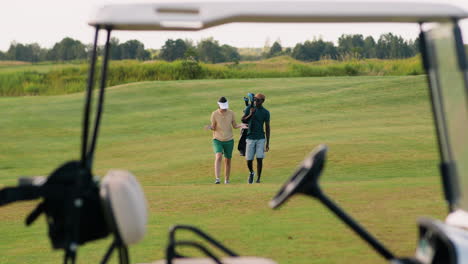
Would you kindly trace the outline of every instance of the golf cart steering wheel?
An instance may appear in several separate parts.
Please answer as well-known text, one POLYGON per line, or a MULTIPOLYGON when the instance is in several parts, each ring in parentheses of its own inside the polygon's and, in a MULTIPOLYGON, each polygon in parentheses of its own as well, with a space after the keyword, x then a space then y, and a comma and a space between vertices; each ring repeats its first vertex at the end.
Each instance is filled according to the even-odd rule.
POLYGON ((319 178, 323 169, 325 163, 327 150, 328 149, 326 145, 320 145, 315 148, 303 162, 293 175, 283 186, 275 197, 271 200, 269 204, 273 209, 277 208, 281 205, 293 195, 297 193, 301 193, 316 198, 331 211, 358 235, 387 260, 392 262, 401 264, 405 263, 416 263, 408 259, 398 259, 382 244, 361 226, 350 216, 323 193, 318 183, 319 178))
POLYGON ((297 193, 301 193, 314 196, 317 192, 321 192, 318 186, 318 180, 324 166, 326 158, 326 154, 328 149, 327 145, 321 144, 312 150, 312 152, 307 156, 293 175, 282 187, 273 199, 269 202, 269 206, 274 209, 279 207, 281 205, 293 195, 297 193))

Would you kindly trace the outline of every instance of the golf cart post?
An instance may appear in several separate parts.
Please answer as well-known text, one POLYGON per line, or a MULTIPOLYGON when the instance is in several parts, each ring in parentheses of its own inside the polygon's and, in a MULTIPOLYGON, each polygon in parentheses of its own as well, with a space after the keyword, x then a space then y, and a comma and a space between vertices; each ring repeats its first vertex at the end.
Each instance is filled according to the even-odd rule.
MULTIPOLYGON (((130 262, 126 246, 136 242, 144 235, 146 220, 145 200, 141 188, 130 173, 122 171, 111 171, 101 183, 93 180, 92 166, 103 108, 109 57, 111 31, 119 30, 147 30, 162 31, 166 30, 195 31, 233 22, 316 23, 415 23, 420 25, 421 53, 430 86, 431 100, 441 160, 440 164, 443 187, 450 214, 445 222, 428 219, 419 220, 420 237, 415 257, 405 258, 396 256, 326 196, 319 186, 318 181, 324 167, 327 148, 324 144, 313 150, 269 204, 275 209, 296 193, 302 193, 317 198, 390 263, 468 263, 468 232, 461 228, 468 228, 468 144, 466 136, 468 129, 467 92, 468 88, 467 63, 458 21, 468 17, 468 12, 453 6, 441 4, 388 2, 283 2, 166 3, 115 5, 105 6, 98 10, 89 24, 96 28, 85 97, 81 154, 81 160, 66 163, 53 172, 45 181, 24 181, 20 186, 7 188, 0 191, 0 205, 16 201, 44 198, 44 200, 28 218, 27 223, 31 223, 42 211, 60 224, 60 236, 50 231, 57 227, 49 222, 49 232, 54 248, 63 249, 66 253, 64 263, 74 263, 78 246, 92 240, 114 234, 115 240, 101 262, 106 263, 113 249, 118 249, 121 263, 130 262), (98 53, 98 38, 102 29, 106 32, 106 42, 104 48, 98 98, 93 130, 90 129, 92 98, 98 53), (130 193, 138 193, 136 198, 130 195, 126 198, 134 202, 123 208, 117 208, 124 199, 113 194, 123 189, 130 193), (121 212, 129 208, 139 208, 133 213, 135 221, 130 220, 121 212), (88 230, 84 222, 97 220, 101 224, 94 230, 88 230), (65 187, 71 192, 56 194, 65 187)), ((165 263, 198 263, 203 260, 183 257, 175 251, 176 246, 192 246, 201 250, 216 263, 273 263, 268 259, 239 257, 234 252, 196 228, 180 226, 172 230, 165 263), (189 241, 176 241, 174 233, 176 229, 191 230, 225 252, 230 258, 221 259, 213 255, 202 245, 189 241)))

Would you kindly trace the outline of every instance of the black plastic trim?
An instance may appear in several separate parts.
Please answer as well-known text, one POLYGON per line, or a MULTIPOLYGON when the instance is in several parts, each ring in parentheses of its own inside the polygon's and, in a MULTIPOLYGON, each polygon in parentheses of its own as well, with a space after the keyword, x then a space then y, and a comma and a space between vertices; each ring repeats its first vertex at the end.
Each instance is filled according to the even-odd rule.
POLYGON ((88 152, 87 158, 87 162, 88 168, 92 168, 92 164, 96 145, 103 109, 105 91, 105 87, 107 76, 108 63, 109 59, 110 44, 110 40, 111 30, 107 28, 107 34, 104 52, 103 62, 102 66, 101 75, 99 95, 97 108, 95 120, 94 129, 92 140, 88 152))
POLYGON ((100 29, 98 25, 95 31, 94 42, 92 51, 91 55, 89 73, 86 92, 84 112, 83 123, 82 139, 81 158, 82 167, 85 168, 87 167, 87 163, 86 158, 87 154, 88 140, 89 127, 91 106, 92 96, 92 92, 94 84, 94 78, 96 65, 97 55, 98 51, 97 50, 99 31, 100 29))

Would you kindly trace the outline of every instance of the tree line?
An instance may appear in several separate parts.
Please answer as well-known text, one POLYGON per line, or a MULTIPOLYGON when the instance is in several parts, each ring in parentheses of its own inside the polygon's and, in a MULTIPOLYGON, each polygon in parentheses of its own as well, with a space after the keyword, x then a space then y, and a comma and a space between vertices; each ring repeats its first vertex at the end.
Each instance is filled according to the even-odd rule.
MULTIPOLYGON (((376 42, 372 36, 365 37, 360 34, 343 34, 338 40, 338 44, 320 39, 315 39, 296 44, 294 47, 282 47, 281 41, 275 41, 272 46, 266 45, 262 53, 257 56, 242 56, 237 48, 226 44, 222 45, 212 38, 202 40, 196 44, 191 40, 173 39, 168 39, 160 50, 145 49, 144 44, 137 40, 130 40, 122 43, 116 38, 111 38, 110 58, 114 60, 132 59, 141 60, 161 59, 166 61, 189 60, 208 63, 237 62, 243 60, 262 59, 286 55, 301 61, 315 61, 323 59, 339 60, 373 58, 386 59, 407 58, 418 54, 419 39, 414 40, 406 40, 399 36, 389 33, 381 35, 376 42)), ((8 50, 4 52, 0 51, 0 60, 12 60, 30 62, 83 60, 87 59, 92 48, 92 44, 85 44, 72 38, 66 37, 49 49, 40 47, 37 43, 27 44, 12 42, 8 50)), ((99 47, 98 53, 102 53, 102 47, 99 47)))
POLYGON ((412 57, 416 55, 419 51, 419 39, 414 40, 405 40, 400 36, 395 35, 391 33, 387 33, 381 35, 376 42, 372 36, 365 37, 361 34, 347 35, 342 35, 338 40, 338 44, 336 47, 333 42, 329 42, 318 39, 297 44, 294 48, 283 48, 278 41, 274 43, 265 55, 266 58, 282 55, 288 55, 300 61, 315 61, 323 59, 341 60, 352 59, 377 58, 380 59, 396 59, 412 57))
MULTIPOLYGON (((84 44, 78 40, 67 37, 54 45, 51 49, 42 48, 37 43, 25 44, 14 42, 11 43, 9 49, 5 52, 0 51, 0 60, 12 60, 30 62, 55 61, 60 61, 83 60, 87 59, 89 54, 92 49, 92 44, 84 44)), ((112 59, 120 60, 121 59, 130 59, 147 60, 151 58, 150 51, 144 49, 144 44, 137 40, 130 40, 124 43, 119 43, 119 39, 113 38, 111 40, 111 55, 112 59)), ((102 54, 102 47, 99 47, 99 53, 102 54)))

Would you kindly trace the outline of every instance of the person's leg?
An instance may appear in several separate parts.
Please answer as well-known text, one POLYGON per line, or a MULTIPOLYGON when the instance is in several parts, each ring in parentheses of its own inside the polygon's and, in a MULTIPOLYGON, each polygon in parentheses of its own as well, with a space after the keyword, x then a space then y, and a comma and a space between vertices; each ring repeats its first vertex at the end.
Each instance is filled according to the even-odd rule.
POLYGON ((253 160, 247 160, 247 165, 250 173, 253 173, 253 160))
POLYGON ((260 180, 262 171, 263 161, 262 163, 263 159, 261 158, 257 158, 257 178, 256 182, 259 183, 260 183, 260 180))
POLYGON ((253 183, 254 177, 253 164, 253 160, 247 160, 247 164, 249 171, 248 183, 251 184, 253 183))
POLYGON ((256 148, 257 167, 257 183, 260 183, 260 181, 262 170, 263 164, 263 160, 265 156, 264 150, 265 144, 265 139, 261 139, 257 141, 256 148))
POLYGON ((223 142, 223 149, 225 160, 225 183, 229 183, 231 166, 231 162, 232 154, 234 147, 234 140, 229 140, 231 141, 223 142))
POLYGON ((250 185, 253 181, 254 176, 253 167, 253 160, 255 152, 255 140, 247 139, 246 142, 246 155, 245 155, 247 162, 247 166, 249 170, 249 175, 248 182, 250 185))
POLYGON ((215 139, 213 139, 213 149, 215 154, 214 169, 216 181, 214 182, 218 184, 220 182, 219 177, 220 177, 220 173, 222 157, 223 150, 222 147, 221 142, 215 139))
POLYGON ((219 183, 221 167, 222 159, 222 153, 219 152, 215 154, 215 163, 214 168, 215 166, 215 171, 216 183, 219 183))
POLYGON ((229 158, 225 158, 225 183, 229 183, 230 177, 231 161, 231 159, 229 158))

